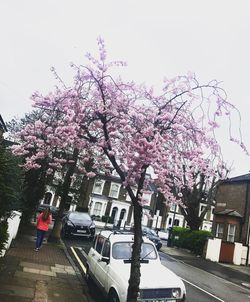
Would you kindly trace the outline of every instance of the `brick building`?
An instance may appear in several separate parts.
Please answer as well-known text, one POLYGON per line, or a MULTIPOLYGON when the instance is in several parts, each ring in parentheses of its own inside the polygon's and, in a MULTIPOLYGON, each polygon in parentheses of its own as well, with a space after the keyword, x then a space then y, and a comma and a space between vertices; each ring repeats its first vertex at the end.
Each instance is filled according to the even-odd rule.
POLYGON ((232 242, 239 242, 247 246, 249 242, 250 213, 250 174, 240 176, 236 177, 223 181, 219 184, 218 189, 216 196, 216 205, 214 215, 213 232, 217 238, 221 238, 223 241, 232 242))

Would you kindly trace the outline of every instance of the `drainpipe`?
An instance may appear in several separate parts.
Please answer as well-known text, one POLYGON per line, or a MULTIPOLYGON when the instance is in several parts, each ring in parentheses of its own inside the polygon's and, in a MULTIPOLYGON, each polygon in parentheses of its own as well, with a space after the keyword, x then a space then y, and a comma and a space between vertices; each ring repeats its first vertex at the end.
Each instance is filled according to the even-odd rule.
MULTIPOLYGON (((246 242, 247 246, 246 264, 246 266, 248 266, 249 256, 249 252, 250 246, 249 248, 250 242, 249 243, 250 231, 250 214, 249 212, 248 219, 247 234, 246 242)), ((246 201, 245 211, 245 215, 247 215, 247 211, 248 197, 249 183, 247 183, 246 201)))
POLYGON ((246 266, 248 266, 249 256, 250 242, 249 243, 250 231, 250 214, 248 217, 248 228, 247 239, 247 243, 246 241, 247 245, 247 251, 246 262, 246 266))

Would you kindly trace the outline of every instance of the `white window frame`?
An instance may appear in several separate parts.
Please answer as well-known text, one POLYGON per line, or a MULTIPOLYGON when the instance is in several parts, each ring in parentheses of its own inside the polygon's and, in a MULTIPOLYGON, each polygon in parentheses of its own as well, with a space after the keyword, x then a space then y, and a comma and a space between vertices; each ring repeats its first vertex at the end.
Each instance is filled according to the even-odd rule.
POLYGON ((102 195, 103 190, 105 182, 105 180, 99 179, 95 179, 95 181, 92 192, 93 193, 100 195, 102 195), (101 183, 100 189, 101 187, 100 192, 96 191, 96 185, 98 182, 101 183))
POLYGON ((235 224, 228 224, 228 228, 227 239, 228 242, 234 242, 235 238, 236 226, 235 224))
MULTIPOLYGON (((207 208, 207 205, 203 204, 200 204, 200 211, 199 216, 200 216, 204 208, 207 208)), ((208 209, 204 217, 204 219, 207 220, 208 213, 208 209)))
MULTIPOLYGON (((126 201, 131 201, 131 199, 127 191, 126 197, 126 201)), ((132 190, 134 194, 135 196, 137 191, 137 190, 138 189, 134 188, 132 190)))
POLYGON ((115 183, 116 182, 111 182, 109 194, 109 197, 114 198, 116 198, 116 200, 119 196, 121 184, 115 183), (114 192, 112 189, 113 186, 117 186, 118 188, 118 189, 116 193, 117 194, 112 195, 112 191, 114 192))
POLYGON ((98 201, 96 201, 94 205, 93 211, 93 215, 98 216, 102 217, 101 216, 102 210, 102 206, 103 206, 102 202, 98 201), (98 205, 98 208, 95 207, 98 205))
POLYGON ((223 239, 224 229, 224 224, 222 223, 217 223, 216 228, 216 238, 218 238, 223 239), (220 227, 222 227, 222 231, 221 233, 220 227))
POLYGON ((170 207, 170 211, 172 212, 179 213, 179 205, 175 204, 174 204, 170 207), (175 207, 176 205, 176 209, 175 207))
POLYGON ((143 201, 144 199, 145 201, 144 205, 150 205, 152 196, 152 193, 143 193, 142 197, 143 201))

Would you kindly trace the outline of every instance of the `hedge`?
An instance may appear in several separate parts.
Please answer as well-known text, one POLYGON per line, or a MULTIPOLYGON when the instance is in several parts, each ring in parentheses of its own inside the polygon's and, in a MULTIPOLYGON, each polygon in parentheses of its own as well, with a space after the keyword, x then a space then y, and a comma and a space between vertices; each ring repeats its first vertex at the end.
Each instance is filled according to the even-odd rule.
POLYGON ((114 221, 113 217, 109 216, 102 216, 101 218, 102 222, 113 224, 114 222, 114 221))
POLYGON ((211 233, 212 232, 200 230, 193 231, 187 228, 178 227, 174 227, 173 230, 172 236, 173 240, 173 245, 178 247, 187 249, 191 251, 197 255, 202 255, 204 247, 206 243, 208 238, 212 238, 213 237, 211 233))

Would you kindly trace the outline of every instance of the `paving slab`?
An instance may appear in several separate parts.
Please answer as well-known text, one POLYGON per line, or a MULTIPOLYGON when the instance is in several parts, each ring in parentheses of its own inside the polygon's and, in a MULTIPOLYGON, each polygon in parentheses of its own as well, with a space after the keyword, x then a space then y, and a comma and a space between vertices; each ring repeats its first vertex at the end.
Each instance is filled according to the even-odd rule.
POLYGON ((45 270, 49 271, 51 270, 51 266, 40 264, 35 263, 31 262, 28 262, 22 261, 18 264, 23 267, 32 268, 40 270, 45 270))
POLYGON ((12 296, 16 296, 26 298, 33 298, 34 296, 34 292, 35 292, 33 288, 25 287, 21 286, 5 285, 1 285, 0 290, 0 294, 12 296))
POLYGON ((15 276, 15 277, 20 278, 22 278, 36 281, 40 280, 40 281, 42 280, 49 281, 51 280, 51 276, 49 276, 38 274, 31 273, 19 271, 16 271, 15 276))

